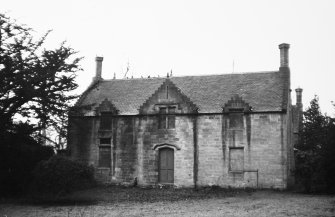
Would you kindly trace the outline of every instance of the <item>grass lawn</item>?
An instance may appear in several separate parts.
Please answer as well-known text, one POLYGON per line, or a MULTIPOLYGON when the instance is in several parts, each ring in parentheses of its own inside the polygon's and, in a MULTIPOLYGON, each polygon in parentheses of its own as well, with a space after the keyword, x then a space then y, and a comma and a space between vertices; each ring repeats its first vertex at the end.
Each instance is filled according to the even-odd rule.
POLYGON ((2 200, 0 204, 0 217, 21 216, 88 216, 102 217, 106 216, 229 216, 268 216, 272 217, 281 216, 335 216, 335 196, 323 195, 311 195, 289 192, 267 191, 262 190, 256 191, 234 190, 215 188, 205 188, 196 191, 192 189, 174 189, 172 188, 154 189, 129 188, 114 186, 100 187, 88 190, 76 192, 70 195, 56 198, 25 198, 18 200, 2 200))

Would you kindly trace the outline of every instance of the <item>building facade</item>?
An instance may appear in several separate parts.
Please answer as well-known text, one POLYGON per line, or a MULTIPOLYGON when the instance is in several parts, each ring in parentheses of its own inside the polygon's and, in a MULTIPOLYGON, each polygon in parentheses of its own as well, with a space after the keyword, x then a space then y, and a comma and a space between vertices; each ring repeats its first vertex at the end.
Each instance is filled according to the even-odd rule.
POLYGON ((297 106, 291 106, 290 73, 288 62, 289 44, 280 44, 280 70, 268 72, 244 73, 214 75, 137 79, 117 79, 105 80, 101 78, 102 58, 96 57, 96 77, 71 110, 69 117, 68 144, 69 152, 72 158, 94 166, 96 178, 101 182, 130 184, 135 183, 142 186, 166 184, 182 187, 215 186, 229 187, 276 188, 285 189, 294 183, 294 160, 293 145, 297 138, 302 107, 301 100, 301 89, 297 89, 297 106))

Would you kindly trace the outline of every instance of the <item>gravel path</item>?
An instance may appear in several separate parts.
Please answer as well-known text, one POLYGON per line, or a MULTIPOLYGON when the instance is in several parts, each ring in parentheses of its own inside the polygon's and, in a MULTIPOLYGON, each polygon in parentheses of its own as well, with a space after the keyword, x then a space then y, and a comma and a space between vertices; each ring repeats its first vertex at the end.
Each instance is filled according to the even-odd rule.
POLYGON ((181 216, 185 217, 190 216, 223 216, 227 217, 240 216, 253 216, 257 217, 268 216, 272 217, 287 216, 331 216, 335 217, 335 196, 308 195, 282 192, 260 191, 245 195, 238 195, 233 197, 221 198, 197 199, 186 200, 170 202, 166 201, 163 202, 145 203, 136 202, 108 203, 101 202, 95 205, 79 206, 34 206, 7 204, 0 204, 0 217, 24 216, 29 217, 41 216, 56 217, 61 216, 96 217, 119 216, 181 216))

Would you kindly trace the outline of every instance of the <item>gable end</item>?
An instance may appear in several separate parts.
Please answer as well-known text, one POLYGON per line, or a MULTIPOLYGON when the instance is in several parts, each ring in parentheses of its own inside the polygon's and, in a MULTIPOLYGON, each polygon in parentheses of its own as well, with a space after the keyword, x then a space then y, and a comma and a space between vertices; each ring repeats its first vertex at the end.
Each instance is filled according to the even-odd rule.
POLYGON ((145 114, 156 113, 155 109, 159 104, 159 106, 166 105, 178 105, 179 114, 180 113, 197 113, 198 109, 198 107, 184 94, 181 91, 170 79, 166 79, 160 87, 141 105, 139 109, 138 109, 140 114, 145 114))

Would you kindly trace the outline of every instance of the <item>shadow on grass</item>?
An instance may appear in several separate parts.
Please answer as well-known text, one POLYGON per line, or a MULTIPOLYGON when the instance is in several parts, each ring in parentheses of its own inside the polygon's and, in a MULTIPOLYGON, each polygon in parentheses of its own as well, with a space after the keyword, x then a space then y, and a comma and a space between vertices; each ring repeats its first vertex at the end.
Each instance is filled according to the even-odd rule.
POLYGON ((19 198, 12 198, 8 200, 3 200, 7 203, 15 203, 28 205, 47 206, 85 206, 98 204, 100 202, 112 204, 129 202, 140 203, 150 203, 167 201, 170 202, 185 200, 197 200, 213 198, 220 198, 233 197, 237 195, 242 196, 247 196, 254 192, 254 189, 244 189, 222 188, 216 186, 199 188, 198 189, 188 188, 177 188, 162 186, 148 188, 119 186, 115 185, 111 185, 107 186, 101 186, 94 188, 75 192, 70 194, 60 195, 50 195, 46 194, 42 195, 29 195, 19 198))

